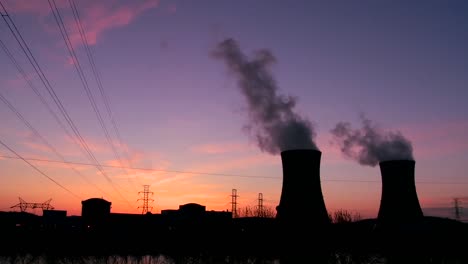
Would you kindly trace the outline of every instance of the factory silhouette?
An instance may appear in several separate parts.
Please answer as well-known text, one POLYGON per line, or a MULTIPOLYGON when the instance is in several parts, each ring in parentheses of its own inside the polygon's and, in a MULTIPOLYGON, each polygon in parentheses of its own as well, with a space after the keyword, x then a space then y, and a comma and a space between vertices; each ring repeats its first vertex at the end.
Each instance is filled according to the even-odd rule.
POLYGON ((294 257, 326 254, 338 250, 363 254, 370 253, 424 256, 457 256, 467 244, 453 238, 468 235, 468 225, 451 219, 424 216, 419 203, 415 183, 415 160, 392 160, 379 162, 382 182, 381 205, 376 218, 344 223, 332 223, 326 208, 321 186, 320 171, 321 151, 310 149, 296 149, 281 152, 283 179, 280 200, 275 218, 257 217, 234 217, 231 211, 207 211, 205 206, 193 203, 181 205, 178 210, 162 210, 160 214, 133 214, 111 213, 111 202, 100 198, 92 198, 82 201, 82 216, 67 216, 66 211, 45 209, 42 216, 21 212, 0 212, 0 229, 3 241, 9 241, 0 248, 0 254, 42 253, 63 255, 112 254, 153 254, 184 255, 199 254, 218 256, 294 257))

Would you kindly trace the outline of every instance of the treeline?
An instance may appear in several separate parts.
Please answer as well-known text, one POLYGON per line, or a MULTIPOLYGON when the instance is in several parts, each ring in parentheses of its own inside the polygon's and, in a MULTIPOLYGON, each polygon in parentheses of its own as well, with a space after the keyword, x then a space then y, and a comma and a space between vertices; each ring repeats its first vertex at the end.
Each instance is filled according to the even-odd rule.
MULTIPOLYGON (((276 208, 269 206, 258 207, 260 206, 246 206, 238 209, 237 212, 236 217, 254 217, 275 218, 276 216, 276 208)), ((363 219, 362 218, 359 212, 353 212, 349 210, 343 209, 337 209, 339 210, 327 213, 331 223, 347 223, 356 222, 363 219)))

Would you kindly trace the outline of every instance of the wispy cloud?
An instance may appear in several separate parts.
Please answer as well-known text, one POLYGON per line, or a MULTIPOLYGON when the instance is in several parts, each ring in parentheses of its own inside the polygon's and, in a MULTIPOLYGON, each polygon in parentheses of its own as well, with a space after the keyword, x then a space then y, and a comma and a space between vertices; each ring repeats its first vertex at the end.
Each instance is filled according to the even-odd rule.
POLYGON ((191 147, 191 151, 195 153, 206 154, 219 154, 237 152, 242 152, 248 150, 249 150, 249 146, 245 144, 237 143, 210 143, 208 144, 204 144, 198 145, 191 147))
MULTIPOLYGON (((41 1, 19 0, 15 0, 13 1, 7 1, 6 7, 9 12, 14 14, 17 13, 25 13, 38 15, 42 17, 49 15, 50 11, 50 8, 47 2, 41 1)), ((56 1, 57 7, 62 8, 67 6, 69 4, 65 1, 56 1)))
POLYGON ((51 149, 45 145, 41 143, 39 143, 35 141, 23 141, 22 144, 24 146, 31 150, 38 151, 44 153, 52 153, 51 149))
POLYGON ((138 181, 139 183, 148 184, 155 181, 159 179, 165 180, 167 177, 168 172, 164 172, 171 166, 171 162, 162 155, 158 153, 148 153, 144 154, 140 152, 133 152, 130 158, 130 161, 133 166, 130 169, 124 159, 119 160, 115 159, 109 160, 105 162, 105 165, 119 167, 114 170, 115 172, 112 177, 116 179, 129 179, 138 181), (143 164, 148 163, 151 159, 151 163, 155 162, 157 165, 149 166, 140 166, 143 164), (117 169, 123 166, 127 167, 122 169, 117 169))
MULTIPOLYGON (((104 154, 111 155, 114 157, 111 145, 104 138, 100 139, 95 137, 83 137, 84 140, 90 151, 96 154, 104 154)), ((128 153, 130 161, 136 162, 139 161, 142 154, 137 151, 133 149, 125 143, 121 143, 114 138, 112 141, 115 150, 123 156, 123 153, 128 153)), ((66 135, 64 135, 62 144, 60 149, 65 149, 67 153, 78 155, 82 152, 78 152, 78 146, 75 142, 75 140, 71 138, 66 135)), ((121 158, 126 158, 125 156, 121 158)))
MULTIPOLYGON (((134 21, 139 15, 148 10, 155 8, 159 6, 159 0, 146 0, 142 1, 124 1, 122 5, 116 1, 75 1, 80 15, 80 19, 86 35, 89 45, 95 45, 100 38, 106 31, 128 25, 134 21)), ((10 1, 7 7, 11 13, 24 13, 36 15, 42 18, 52 15, 49 5, 42 1, 17 0, 10 1)), ((63 14, 66 27, 69 32, 71 41, 73 45, 81 45, 81 36, 74 19, 68 1, 56 1, 57 7, 63 14)), ((49 32, 51 27, 44 25, 49 32)))
MULTIPOLYGON (((125 26, 131 23, 139 15, 145 11, 156 7, 160 4, 158 0, 149 0, 145 1, 138 1, 124 2, 127 4, 119 6, 112 2, 94 1, 92 6, 86 7, 81 14, 82 18, 81 22, 85 30, 87 39, 90 45, 96 44, 100 36, 106 31, 111 29, 125 26)), ((75 26, 74 21, 70 19, 67 23, 68 28, 70 28, 72 32, 70 38, 71 42, 77 46, 82 41, 78 30, 75 26)))
MULTIPOLYGON (((21 89, 25 88, 28 84, 27 83, 21 74, 17 73, 15 77, 10 78, 4 81, 4 87, 11 89, 21 89)), ((34 82, 34 81, 37 76, 35 73, 26 73, 26 78, 32 82, 34 82)))
POLYGON ((227 159, 223 161, 219 161, 215 163, 211 162, 197 165, 192 167, 191 171, 205 172, 220 173, 225 173, 229 171, 242 169, 252 167, 263 165, 268 165, 266 164, 274 165, 278 164, 278 157, 274 156, 270 156, 262 154, 257 154, 253 155, 245 156, 239 158, 227 159))
MULTIPOLYGON (((88 138, 84 138, 84 140, 90 151, 94 153, 110 153, 111 149, 109 145, 106 144, 101 142, 100 140, 94 139, 87 137, 88 138)), ((65 138, 65 142, 63 147, 65 147, 68 145, 69 148, 73 148, 72 147, 76 149, 77 147, 73 139, 70 138, 66 136, 65 138)), ((80 153, 82 152, 78 152, 76 154, 80 153)), ((104 141, 105 143, 104 139, 101 141, 104 141)))
POLYGON ((66 59, 65 65, 69 66, 73 66, 75 63, 74 59, 70 56, 67 56, 66 59))
POLYGON ((277 164, 278 160, 274 157, 260 154, 232 159, 228 159, 214 163, 209 162, 197 164, 186 168, 176 170, 168 168, 158 173, 153 171, 154 180, 151 183, 152 186, 158 186, 158 188, 171 190, 176 190, 180 184, 187 184, 193 186, 197 186, 201 183, 195 181, 198 177, 202 177, 211 174, 224 174, 228 171, 236 170, 268 164, 277 164))

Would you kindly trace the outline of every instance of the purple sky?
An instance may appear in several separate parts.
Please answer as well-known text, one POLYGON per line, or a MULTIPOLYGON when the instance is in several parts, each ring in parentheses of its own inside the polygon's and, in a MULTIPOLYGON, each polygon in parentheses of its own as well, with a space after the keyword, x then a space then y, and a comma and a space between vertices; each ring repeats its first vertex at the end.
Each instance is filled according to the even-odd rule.
MULTIPOLYGON (((59 209, 69 210, 69 214, 80 214, 81 200, 93 197, 103 197, 112 202, 113 212, 139 212, 137 200, 143 184, 149 184, 154 194, 154 213, 190 202, 198 202, 214 210, 230 209, 231 188, 238 189, 240 206, 255 205, 258 192, 263 194, 266 205, 273 207, 278 204, 281 188, 281 161, 279 156, 262 152, 242 129, 248 119, 245 100, 237 87, 237 82, 222 62, 209 55, 217 44, 227 38, 234 38, 247 56, 259 49, 268 49, 278 60, 271 68, 280 94, 297 97, 296 111, 314 125, 317 134, 316 143, 322 154, 321 176, 325 202, 329 210, 348 209, 369 217, 375 217, 380 201, 380 172, 378 167, 363 166, 341 154, 338 146, 331 144, 331 129, 342 120, 358 127, 361 112, 386 130, 401 132, 412 144, 416 167, 417 189, 421 205, 427 214, 450 214, 438 208, 450 207, 453 197, 468 197, 468 103, 468 3, 464 1, 270 1, 76 1, 76 5, 124 146, 119 144, 95 79, 67 0, 55 0, 100 112, 117 151, 122 158, 126 149, 132 166, 159 169, 155 172, 104 168, 110 182, 93 166, 73 165, 80 175, 64 164, 30 161, 39 169, 80 197, 74 197, 20 160, 0 157, 0 211, 18 203, 17 196, 31 202, 41 202, 52 198, 52 204, 59 209), (169 171, 181 171, 275 177, 279 179, 191 174, 169 171)), ((97 159, 102 165, 120 165, 107 141, 67 50, 47 0, 1 0, 66 109, 97 159)), ((4 52, 0 49, 0 92, 43 137, 68 161, 90 163, 88 159, 69 138, 26 83, 4 52)), ((13 113, 5 104, 0 103, 0 140, 26 158, 60 160, 13 113)), ((39 91, 58 114, 57 108, 3 20, 0 20, 0 37, 39 91)), ((0 156, 15 156, 5 148, 0 145, 0 156)))

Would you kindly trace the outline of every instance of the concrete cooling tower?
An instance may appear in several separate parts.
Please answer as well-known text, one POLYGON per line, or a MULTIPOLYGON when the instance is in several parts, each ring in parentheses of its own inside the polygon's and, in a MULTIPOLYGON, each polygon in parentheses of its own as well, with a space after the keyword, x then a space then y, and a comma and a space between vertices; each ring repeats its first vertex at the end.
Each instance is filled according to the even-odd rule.
POLYGON ((326 225, 330 223, 323 197, 320 178, 320 170, 321 152, 317 150, 307 149, 296 149, 281 152, 282 165, 283 171, 283 180, 280 201, 277 207, 277 218, 280 223, 285 223, 289 225, 300 225, 319 226, 326 225))
POLYGON ((423 213, 418 198, 415 185, 415 160, 391 160, 389 161, 384 161, 379 163, 381 173, 382 183, 381 201, 378 216, 378 222, 381 224, 394 224, 412 222, 423 218, 423 213))

